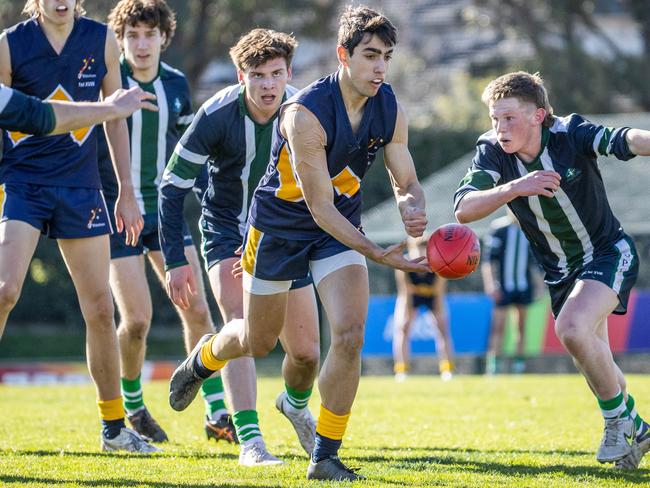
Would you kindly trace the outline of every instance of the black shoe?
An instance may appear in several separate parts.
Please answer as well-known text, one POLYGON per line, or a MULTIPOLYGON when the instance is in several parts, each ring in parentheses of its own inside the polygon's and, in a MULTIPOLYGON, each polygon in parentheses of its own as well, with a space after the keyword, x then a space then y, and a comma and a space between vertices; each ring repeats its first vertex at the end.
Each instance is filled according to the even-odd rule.
POLYGON ((217 421, 207 418, 206 419, 204 427, 207 439, 215 439, 215 441, 224 440, 229 443, 240 444, 236 434, 236 430, 229 414, 223 414, 217 421))
POLYGON ((315 463, 312 459, 310 461, 307 472, 307 479, 342 481, 347 481, 364 480, 364 477, 356 473, 356 469, 351 469, 345 466, 341 461, 338 456, 331 456, 315 463))
POLYGON ((145 407, 132 415, 127 415, 127 417, 134 430, 140 434, 143 437, 153 442, 161 443, 168 441, 168 436, 151 415, 145 407))
POLYGON ((198 342, 189 355, 174 372, 171 378, 170 383, 169 403, 174 410, 181 411, 187 408, 195 398, 205 378, 198 376, 194 369, 194 364, 197 357, 200 353, 202 346, 212 338, 215 334, 205 334, 198 342))

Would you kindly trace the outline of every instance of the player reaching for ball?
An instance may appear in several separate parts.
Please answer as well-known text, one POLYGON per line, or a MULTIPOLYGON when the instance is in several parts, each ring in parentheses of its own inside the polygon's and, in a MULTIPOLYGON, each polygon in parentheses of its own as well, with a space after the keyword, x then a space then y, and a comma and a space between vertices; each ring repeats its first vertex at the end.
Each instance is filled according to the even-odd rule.
POLYGON ((554 116, 541 77, 523 72, 502 75, 487 85, 482 98, 488 107, 493 129, 479 138, 472 166, 455 194, 455 213, 459 222, 469 222, 483 218, 506 204, 515 214, 537 260, 545 271, 545 281, 549 287, 557 336, 570 354, 598 401, 605 423, 604 435, 596 456, 599 462, 614 462, 618 469, 636 469, 643 455, 650 449, 650 429, 635 410, 633 398, 627 391, 625 378, 613 359, 608 341, 607 318, 610 313, 626 314, 629 294, 638 274, 639 262, 634 244, 611 211, 597 163, 598 156, 612 156, 625 161, 637 155, 650 155, 650 132, 626 127, 616 129, 593 124, 576 113, 566 117, 554 116))
MULTIPOLYGON (((340 18, 337 50, 338 71, 311 84, 282 105, 274 139, 270 164, 253 197, 243 255, 244 318, 229 321, 217 335, 205 336, 173 375, 170 386, 170 403, 177 411, 186 408, 196 395, 202 380, 221 368, 231 359, 247 355, 258 357, 267 355, 276 345, 287 311, 287 299, 292 280, 304 278, 310 270, 327 315, 331 330, 331 346, 318 378, 322 402, 316 430, 316 441, 307 473, 309 479, 353 480, 361 477, 343 464, 338 455, 358 386, 369 289, 366 258, 406 271, 427 272, 427 265, 403 257, 404 243, 384 249, 367 239, 360 230, 361 199, 360 182, 380 148, 384 147, 384 158, 407 235, 420 237, 426 226, 425 201, 407 145, 408 127, 406 116, 385 80, 397 39, 396 29, 386 17, 367 7, 347 8, 340 18)), ((181 307, 187 295, 188 283, 179 280, 168 283, 173 298, 181 307)))
POLYGON ((463 278, 477 269, 480 259, 480 242, 477 236, 468 226, 452 223, 441 226, 435 230, 429 239, 426 249, 428 264, 432 271, 441 276, 448 279, 456 279, 463 278))

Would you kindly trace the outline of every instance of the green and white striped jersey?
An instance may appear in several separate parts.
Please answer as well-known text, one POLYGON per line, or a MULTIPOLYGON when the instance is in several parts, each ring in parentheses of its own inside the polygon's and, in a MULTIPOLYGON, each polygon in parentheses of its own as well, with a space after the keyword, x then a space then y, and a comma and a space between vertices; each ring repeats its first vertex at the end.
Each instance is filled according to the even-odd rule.
MULTIPOLYGON (((151 82, 145 83, 139 82, 132 77, 132 71, 123 56, 120 61, 123 87, 127 88, 138 86, 148 92, 155 94, 157 98, 158 112, 139 110, 128 119, 130 140, 131 172, 135 195, 142 214, 157 214, 158 190, 166 164, 183 132, 190 124, 194 116, 192 109, 189 87, 185 74, 161 61, 158 74, 151 82)), ((114 200, 117 196, 117 186, 106 144, 102 136, 99 151, 102 182, 107 199, 114 200)))
POLYGON ((455 208, 468 192, 488 189, 520 178, 535 170, 554 170, 561 175, 561 185, 552 198, 540 196, 520 197, 513 200, 508 204, 516 216, 538 262, 545 270, 547 283, 559 282, 575 270, 580 269, 593 260, 598 253, 609 248, 624 236, 623 229, 610 208, 597 161, 599 155, 607 156, 611 155, 621 160, 627 160, 634 157, 626 141, 627 128, 611 128, 595 125, 575 114, 562 118, 556 117, 554 125, 549 129, 544 128, 542 134, 542 148, 535 160, 527 163, 521 160, 514 154, 508 154, 500 147, 494 131, 490 131, 479 138, 472 165, 455 194, 455 208))

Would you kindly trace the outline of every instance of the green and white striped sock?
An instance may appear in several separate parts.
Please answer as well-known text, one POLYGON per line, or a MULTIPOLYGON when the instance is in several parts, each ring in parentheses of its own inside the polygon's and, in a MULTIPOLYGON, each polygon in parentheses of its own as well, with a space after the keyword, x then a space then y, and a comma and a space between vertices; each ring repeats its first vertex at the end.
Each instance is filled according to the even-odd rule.
POLYGON ((626 406, 629 413, 635 423, 636 433, 637 436, 642 433, 643 429, 644 420, 640 416, 637 411, 635 407, 635 403, 634 399, 631 394, 628 393, 628 397, 626 402, 626 406))
POLYGON ((309 400, 311 396, 313 387, 311 387, 307 390, 302 391, 295 389, 291 387, 285 383, 285 388, 287 395, 287 401, 290 406, 297 410, 305 409, 308 405, 309 400))
POLYGON ((611 419, 622 418, 629 415, 628 409, 627 409, 622 391, 620 389, 617 395, 611 399, 605 400, 598 399, 598 403, 602 414, 605 419, 611 419))
POLYGON ((128 415, 132 415, 144 408, 143 395, 141 381, 141 375, 137 375, 139 376, 133 380, 129 380, 125 378, 121 378, 121 389, 123 397, 125 410, 128 415))
POLYGON ((222 379, 220 375, 206 379, 203 383, 201 389, 201 394, 205 403, 206 412, 206 416, 215 421, 219 419, 223 415, 228 413, 225 403, 225 397, 222 379))
POLYGON ((244 411, 235 412, 233 416, 233 420, 238 438, 242 444, 247 444, 262 436, 259 425, 258 415, 256 410, 242 410, 244 411))

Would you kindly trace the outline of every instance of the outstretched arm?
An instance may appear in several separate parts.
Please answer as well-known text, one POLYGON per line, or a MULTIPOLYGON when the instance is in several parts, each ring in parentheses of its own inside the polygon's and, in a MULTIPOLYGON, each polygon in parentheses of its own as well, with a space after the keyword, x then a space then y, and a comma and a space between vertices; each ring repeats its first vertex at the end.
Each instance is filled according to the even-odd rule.
POLYGON ((650 131, 638 129, 630 129, 626 135, 626 140, 628 144, 630 151, 636 155, 645 156, 650 156, 650 131))
POLYGON ((304 107, 296 104, 287 108, 282 116, 281 127, 292 151, 292 161, 300 182, 304 199, 316 223, 326 232, 347 246, 359 252, 370 259, 395 268, 410 271, 428 271, 427 265, 420 264, 420 260, 408 261, 402 254, 406 242, 384 249, 369 240, 338 211, 334 204, 334 193, 328 169, 325 147, 326 142, 323 130, 315 116, 304 107))

